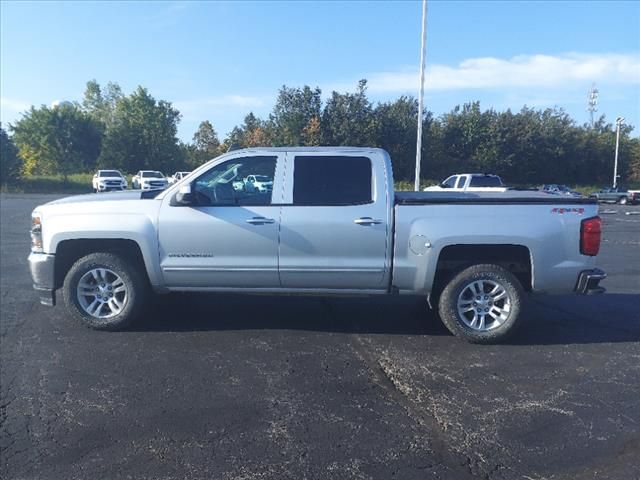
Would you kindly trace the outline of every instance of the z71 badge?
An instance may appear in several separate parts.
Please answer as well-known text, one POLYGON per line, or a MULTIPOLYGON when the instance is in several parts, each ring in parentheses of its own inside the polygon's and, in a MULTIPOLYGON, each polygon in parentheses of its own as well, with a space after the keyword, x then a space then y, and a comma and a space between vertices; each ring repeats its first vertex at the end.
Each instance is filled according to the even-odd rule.
POLYGON ((583 208, 556 208, 558 207, 551 209, 551 213, 562 214, 560 215, 567 213, 574 213, 580 215, 584 214, 585 209, 583 208))

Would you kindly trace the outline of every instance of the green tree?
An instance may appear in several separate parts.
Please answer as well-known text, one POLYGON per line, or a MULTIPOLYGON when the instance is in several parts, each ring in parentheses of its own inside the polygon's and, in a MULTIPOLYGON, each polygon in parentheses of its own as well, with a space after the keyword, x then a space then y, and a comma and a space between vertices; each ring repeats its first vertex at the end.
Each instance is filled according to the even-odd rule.
POLYGON ((212 159, 219 155, 221 146, 217 133, 211 123, 207 119, 201 123, 193 136, 193 144, 195 148, 195 158, 196 162, 194 166, 200 165, 204 162, 212 159))
POLYGON ((142 169, 155 169, 167 172, 181 168, 185 162, 184 153, 178 145, 177 127, 181 114, 167 101, 156 101, 144 87, 138 87, 134 93, 117 101, 114 113, 113 125, 106 131, 99 163, 103 168, 117 168, 130 173, 142 169))
POLYGON ((18 155, 18 151, 11 138, 4 129, 0 126, 0 184, 4 185, 12 183, 19 178, 21 166, 21 160, 18 155))
POLYGON ((87 82, 83 98, 82 105, 83 110, 96 120, 101 122, 108 128, 112 126, 114 121, 114 116, 117 102, 124 97, 121 88, 117 83, 109 82, 104 90, 95 79, 94 79, 87 82))
POLYGON ((629 152, 630 157, 629 164, 629 180, 637 184, 640 184, 640 138, 634 138, 629 141, 630 145, 629 152))
POLYGON ((280 89, 273 111, 270 117, 269 125, 257 125, 267 131, 272 131, 272 141, 274 145, 303 145, 310 132, 305 130, 314 118, 320 118, 322 104, 320 88, 313 89, 306 85, 302 88, 291 88, 284 86, 280 89))
POLYGON ((101 149, 102 125, 74 105, 63 105, 51 108, 44 106, 38 109, 31 107, 13 127, 13 139, 24 162, 24 171, 25 175, 40 174, 62 174, 65 178, 72 173, 82 171, 88 171, 94 168, 101 149))
MULTIPOLYGON (((373 114, 376 120, 376 145, 388 151, 393 161, 394 176, 400 179, 407 179, 411 178, 415 169, 415 160, 418 111, 418 103, 415 98, 403 96, 394 101, 378 104, 373 114)), ((426 130, 424 126, 423 139, 427 140, 426 130)))
POLYGON ((369 146, 376 143, 376 124, 372 106, 366 95, 366 80, 360 80, 356 92, 341 94, 334 91, 327 103, 322 114, 323 143, 330 145, 369 146))

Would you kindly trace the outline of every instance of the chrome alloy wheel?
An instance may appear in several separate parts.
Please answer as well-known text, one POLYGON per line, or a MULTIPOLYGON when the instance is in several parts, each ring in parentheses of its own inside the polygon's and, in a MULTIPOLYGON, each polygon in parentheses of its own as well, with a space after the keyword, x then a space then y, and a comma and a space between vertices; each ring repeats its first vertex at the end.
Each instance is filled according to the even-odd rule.
POLYGON ((476 280, 466 285, 462 290, 458 297, 457 306, 458 313, 465 325, 474 330, 479 331, 488 331, 496 328, 503 324, 509 317, 512 305, 512 301, 506 289, 500 284, 492 280, 476 280))
POLYGON ((93 317, 101 319, 109 318, 117 315, 122 311, 126 304, 128 298, 126 285, 119 275, 107 268, 94 268, 83 275, 78 283, 77 290, 77 299, 79 304, 84 311, 93 317))

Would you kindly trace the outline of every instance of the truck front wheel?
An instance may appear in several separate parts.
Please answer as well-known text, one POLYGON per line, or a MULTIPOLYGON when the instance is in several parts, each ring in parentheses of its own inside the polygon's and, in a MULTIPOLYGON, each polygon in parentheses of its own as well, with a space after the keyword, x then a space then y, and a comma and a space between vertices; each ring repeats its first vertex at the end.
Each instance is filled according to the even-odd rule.
POLYGON ((101 330, 118 330, 129 326, 141 312, 145 302, 148 288, 146 280, 133 263, 114 253, 92 253, 77 260, 70 269, 66 276, 63 287, 63 296, 68 310, 78 321, 91 328, 101 330))
POLYGON ((520 312, 525 296, 522 286, 519 281, 511 272, 500 266, 493 264, 479 264, 466 268, 453 277, 443 290, 439 300, 438 309, 441 319, 450 332, 472 343, 499 343, 512 335, 519 323, 520 312))

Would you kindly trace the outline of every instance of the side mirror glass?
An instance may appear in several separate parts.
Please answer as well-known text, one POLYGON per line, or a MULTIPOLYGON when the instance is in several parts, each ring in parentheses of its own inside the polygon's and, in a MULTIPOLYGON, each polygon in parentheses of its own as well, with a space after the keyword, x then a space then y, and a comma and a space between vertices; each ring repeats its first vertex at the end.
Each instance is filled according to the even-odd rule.
POLYGON ((190 184, 182 185, 179 190, 175 197, 175 203, 178 205, 187 206, 192 205, 193 201, 192 193, 190 184))

